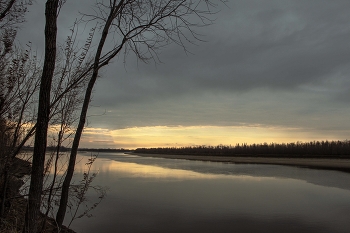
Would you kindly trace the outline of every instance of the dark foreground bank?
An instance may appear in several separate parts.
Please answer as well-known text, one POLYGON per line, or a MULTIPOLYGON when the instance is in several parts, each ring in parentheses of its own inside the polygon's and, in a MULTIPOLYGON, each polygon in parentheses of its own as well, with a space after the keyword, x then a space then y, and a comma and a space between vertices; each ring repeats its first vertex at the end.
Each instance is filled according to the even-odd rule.
MULTIPOLYGON (((0 225, 0 232, 21 232, 24 224, 26 208, 27 204, 27 199, 23 197, 20 192, 20 187, 24 184, 23 177, 31 174, 31 163, 21 159, 15 158, 10 168, 10 174, 7 192, 8 197, 4 203, 0 197, 0 204, 4 204, 5 210, 4 216, 1 220, 0 225)), ((58 232, 56 225, 55 220, 49 217, 42 232, 53 233, 53 232, 68 233, 75 233, 74 231, 64 226, 58 232)), ((2 187, 3 178, 0 178, 0 187, 2 187)), ((42 213, 42 220, 44 219, 44 215, 42 213)))

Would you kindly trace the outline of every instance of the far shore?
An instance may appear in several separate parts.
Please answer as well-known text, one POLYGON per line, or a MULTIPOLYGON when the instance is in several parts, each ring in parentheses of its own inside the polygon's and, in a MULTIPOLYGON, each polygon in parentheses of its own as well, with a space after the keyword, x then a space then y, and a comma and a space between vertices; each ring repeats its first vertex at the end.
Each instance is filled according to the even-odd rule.
POLYGON ((152 154, 132 153, 139 156, 147 157, 151 157, 173 159, 180 159, 201 161, 216 162, 230 163, 243 164, 260 164, 281 165, 294 166, 308 168, 319 169, 336 170, 350 173, 350 159, 326 158, 288 158, 254 157, 237 157, 215 156, 208 156, 186 155, 157 154, 152 154))

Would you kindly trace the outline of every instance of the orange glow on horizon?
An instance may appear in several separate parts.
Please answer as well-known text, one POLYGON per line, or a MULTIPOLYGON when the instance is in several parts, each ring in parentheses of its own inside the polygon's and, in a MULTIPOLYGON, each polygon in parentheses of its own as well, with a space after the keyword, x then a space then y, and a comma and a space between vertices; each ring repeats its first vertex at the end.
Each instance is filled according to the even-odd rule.
POLYGON ((260 125, 252 125, 250 126, 172 126, 136 127, 123 129, 111 130, 100 128, 85 128, 81 144, 81 147, 96 148, 125 148, 132 149, 146 147, 146 148, 155 147, 180 147, 185 146, 208 145, 216 146, 220 144, 227 145, 234 145, 244 143, 250 144, 257 143, 281 143, 301 141, 323 140, 327 139, 330 140, 333 138, 322 138, 321 136, 315 137, 315 134, 303 129, 293 128, 272 127, 260 125))

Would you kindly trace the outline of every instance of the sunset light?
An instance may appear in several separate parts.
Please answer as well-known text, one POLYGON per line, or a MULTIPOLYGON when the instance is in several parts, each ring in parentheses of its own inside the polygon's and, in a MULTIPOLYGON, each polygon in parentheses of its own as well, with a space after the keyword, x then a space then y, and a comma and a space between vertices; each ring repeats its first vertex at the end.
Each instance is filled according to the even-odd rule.
POLYGON ((177 147, 203 145, 208 145, 215 146, 220 144, 227 145, 232 145, 245 143, 249 144, 258 143, 277 143, 303 141, 322 139, 325 137, 316 137, 312 134, 301 129, 285 128, 281 128, 258 126, 234 126, 230 127, 208 126, 179 126, 169 127, 165 126, 145 127, 137 127, 115 130, 110 130, 99 128, 86 128, 84 136, 81 142, 82 147, 87 148, 124 148, 133 149, 145 147, 177 147))

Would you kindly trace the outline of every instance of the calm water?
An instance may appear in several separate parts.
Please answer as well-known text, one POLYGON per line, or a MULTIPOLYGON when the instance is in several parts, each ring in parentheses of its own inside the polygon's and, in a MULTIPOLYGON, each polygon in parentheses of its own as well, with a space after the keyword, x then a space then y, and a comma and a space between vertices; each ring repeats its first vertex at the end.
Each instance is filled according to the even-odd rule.
MULTIPOLYGON (((240 165, 194 161, 147 158, 116 153, 101 153, 94 165, 94 170, 100 170, 94 184, 110 187, 106 198, 93 212, 93 217, 76 220, 72 225, 73 229, 80 233, 111 232, 147 232, 151 233, 178 232, 184 233, 189 232, 236 232, 240 233, 263 232, 309 232, 326 233, 349 232, 350 226, 350 174, 339 172, 296 168, 284 166, 264 165, 240 165)), ((81 173, 85 168, 82 161, 77 166, 77 172, 81 173)), ((85 162, 90 153, 80 154, 85 162)), ((88 197, 94 199, 93 193, 88 197)))

